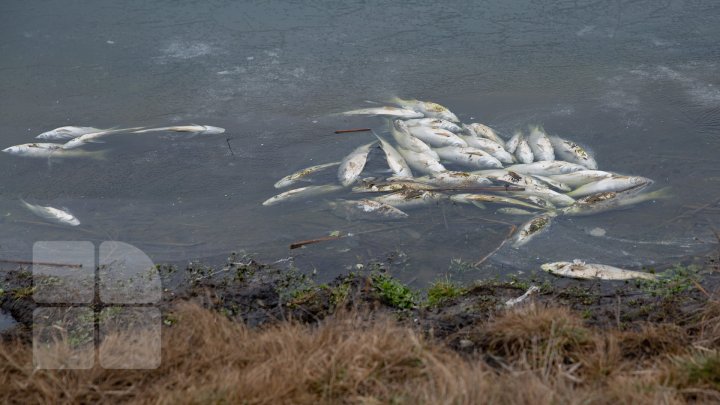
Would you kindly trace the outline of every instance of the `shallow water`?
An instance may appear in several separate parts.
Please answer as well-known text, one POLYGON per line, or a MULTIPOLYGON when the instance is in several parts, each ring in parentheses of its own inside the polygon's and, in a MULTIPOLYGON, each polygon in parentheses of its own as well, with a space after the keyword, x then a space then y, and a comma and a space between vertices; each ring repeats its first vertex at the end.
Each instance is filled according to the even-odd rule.
MULTIPOLYGON (((500 2, 480 6, 473 2, 266 2, 255 4, 228 1, 122 2, 97 0, 56 3, 9 1, 0 3, 0 139, 3 147, 31 141, 36 134, 65 124, 102 127, 197 123, 227 127, 227 135, 187 137, 164 134, 114 135, 89 149, 109 149, 108 159, 52 162, 1 155, 0 168, 5 177, 0 186, 0 257, 28 260, 35 240, 119 240, 139 246, 157 262, 221 258, 231 251, 245 251, 270 261, 294 256, 294 264, 304 271, 321 270, 320 278, 329 279, 357 263, 389 257, 400 277, 426 282, 450 272, 454 277, 471 279, 534 269, 540 262, 578 258, 610 264, 639 267, 669 262, 713 248, 712 227, 720 228, 720 169, 716 158, 720 140, 720 82, 718 72, 720 5, 712 1, 678 2, 500 2), (281 176, 310 165, 338 160, 355 147, 372 140, 367 133, 335 135, 333 129, 369 126, 382 129, 383 122, 376 118, 343 118, 332 114, 398 95, 441 102, 467 122, 473 120, 491 125, 506 135, 519 126, 541 122, 547 130, 589 146, 603 169, 654 178, 656 188, 671 186, 675 197, 622 211, 556 221, 551 231, 518 251, 503 247, 489 262, 487 271, 468 270, 464 263, 477 261, 498 246, 509 227, 486 219, 521 223, 523 218, 504 217, 469 207, 446 205, 412 211, 408 224, 349 222, 323 208, 326 197, 264 208, 260 203, 277 192, 272 186, 281 176), (17 204, 20 197, 35 203, 69 208, 83 223, 77 230, 45 224, 17 204), (289 252, 291 242, 323 236, 334 230, 354 232, 357 236, 289 252), (715 210, 694 212, 687 206, 713 203, 715 210), (607 237, 589 236, 589 229, 603 227, 607 237)), ((332 169, 315 177, 317 184, 334 181, 332 169)), ((382 174, 381 155, 376 153, 369 169, 382 174)))

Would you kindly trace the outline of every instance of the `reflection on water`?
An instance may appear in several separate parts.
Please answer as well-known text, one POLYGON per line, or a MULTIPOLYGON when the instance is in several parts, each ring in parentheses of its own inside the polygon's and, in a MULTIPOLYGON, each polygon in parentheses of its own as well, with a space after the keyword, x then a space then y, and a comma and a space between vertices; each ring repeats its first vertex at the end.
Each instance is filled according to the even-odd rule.
MULTIPOLYGON (((4 179, 0 187, 0 253, 3 257, 28 258, 34 240, 120 240, 140 246, 157 261, 214 257, 242 249, 272 260, 294 255, 301 269, 320 268, 329 279, 349 265, 383 257, 402 258, 412 272, 407 278, 432 279, 459 263, 476 261, 499 244, 508 226, 483 220, 523 221, 467 207, 445 205, 412 211, 409 226, 395 229, 397 224, 349 222, 328 212, 321 198, 268 208, 259 204, 274 193, 274 181, 302 167, 334 160, 369 140, 367 134, 333 135, 333 129, 384 125, 380 119, 338 117, 334 113, 397 95, 437 101, 451 108, 463 121, 479 121, 495 127, 506 137, 517 127, 539 122, 549 131, 590 146, 601 168, 653 178, 657 187, 672 186, 675 198, 598 216, 560 219, 550 232, 518 251, 504 248, 487 264, 501 273, 534 266, 543 261, 578 258, 618 265, 652 264, 707 250, 711 226, 720 227, 720 168, 716 165, 720 131, 720 86, 717 63, 720 5, 713 1, 661 4, 653 1, 607 4, 562 1, 526 4, 513 1, 479 7, 475 2, 396 3, 216 2, 151 3, 88 1, 66 3, 3 2, 1 6, 0 115, 2 147, 27 142, 36 134, 62 125, 129 126, 198 123, 227 127, 227 134, 188 138, 163 134, 115 135, 89 149, 110 149, 108 161, 73 160, 55 164, 0 155, 4 179), (41 205, 67 206, 84 224, 76 230, 40 223, 17 203, 20 197, 41 205), (326 235, 335 230, 354 232, 356 236, 289 252, 288 243, 326 235), (602 227, 607 237, 591 236, 587 230, 602 227)), ((316 176, 316 185, 333 180, 332 171, 316 176)))

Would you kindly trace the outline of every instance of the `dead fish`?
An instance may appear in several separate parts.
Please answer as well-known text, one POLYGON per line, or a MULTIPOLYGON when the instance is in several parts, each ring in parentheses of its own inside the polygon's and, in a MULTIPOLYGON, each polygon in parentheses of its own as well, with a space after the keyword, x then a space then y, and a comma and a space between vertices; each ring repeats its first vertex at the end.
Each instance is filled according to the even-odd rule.
POLYGON ((361 115, 382 116, 396 118, 402 118, 406 119, 411 118, 420 118, 425 117, 423 113, 415 111, 411 109, 400 108, 389 106, 382 107, 377 107, 360 109, 343 112, 342 115, 361 115))
POLYGON ((505 164, 511 164, 515 162, 513 156, 506 151, 500 144, 489 139, 485 138, 476 137, 472 135, 465 135, 460 137, 468 144, 468 146, 483 150, 505 164))
POLYGON ((365 145, 359 146, 343 159, 338 170, 338 176, 340 183, 344 186, 348 186, 356 180, 362 172, 367 161, 368 155, 371 149, 377 142, 376 140, 365 145))
POLYGON ((534 214, 533 212, 518 208, 508 207, 502 207, 504 208, 500 208, 495 212, 497 213, 505 215, 529 216, 534 214))
POLYGON ((389 125, 391 134, 397 143, 399 147, 413 152, 422 153, 434 158, 435 160, 439 160, 439 156, 429 146, 419 139, 411 135, 407 126, 402 120, 394 120, 389 125))
POLYGON ((62 148, 63 144, 47 143, 31 143, 27 144, 16 145, 3 149, 3 152, 18 156, 38 158, 89 158, 98 160, 102 160, 106 159, 106 151, 88 151, 66 150, 62 148))
POLYGON ((460 132, 462 129, 456 124, 447 120, 434 118, 420 118, 416 119, 410 119, 405 121, 408 127, 417 126, 424 126, 432 128, 439 128, 444 129, 450 131, 454 133, 460 132))
POLYGON ((201 135, 210 134, 208 135, 217 134, 221 134, 225 132, 224 128, 206 125, 191 124, 191 125, 180 126, 176 126, 153 128, 146 129, 133 131, 132 133, 164 132, 166 131, 175 132, 187 132, 196 134, 201 135))
POLYGON ((401 148, 398 148, 398 152, 403 156, 408 164, 413 170, 426 174, 430 174, 442 172, 447 170, 438 160, 427 154, 401 148))
POLYGON ((410 208, 430 204, 447 198, 445 195, 437 192, 420 190, 406 190, 375 197, 373 200, 399 208, 410 208))
POLYGON ((604 192, 613 191, 617 192, 643 185, 649 185, 653 183, 653 181, 647 178, 639 176, 616 176, 603 179, 590 183, 586 184, 570 192, 566 194, 569 196, 578 197, 604 192))
POLYGON ((391 178, 387 183, 379 183, 372 181, 361 181, 360 185, 353 187, 351 191, 357 193, 364 192, 392 192, 404 190, 431 190, 435 188, 433 185, 406 179, 408 178, 391 178))
POLYGON ((427 144, 434 147, 455 146, 467 146, 467 143, 457 135, 447 130, 439 128, 434 128, 423 126, 413 126, 408 127, 410 134, 427 144))
POLYGON ((516 150, 522 137, 522 133, 520 131, 516 131, 513 135, 505 144, 505 148, 507 152, 513 154, 516 150))
POLYGON ((506 147, 504 140, 498 136, 496 132, 491 128, 483 124, 477 123, 472 123, 466 126, 473 130, 475 135, 484 138, 489 139, 499 144, 504 148, 506 147))
POLYGON ((454 188, 467 188, 487 186, 493 184, 488 178, 475 174, 458 171, 444 171, 446 172, 435 173, 429 176, 420 177, 416 179, 417 181, 433 185, 437 187, 454 188))
POLYGON ((551 225, 554 214, 547 213, 536 216, 521 226, 512 239, 512 246, 516 249, 526 244, 536 236, 546 231, 551 225))
POLYGON ((565 215, 570 215, 579 216, 596 214, 648 201, 670 197, 670 188, 665 188, 651 192, 642 192, 646 186, 639 186, 639 187, 621 192, 603 192, 584 197, 578 200, 572 205, 564 208, 559 212, 565 215))
POLYGON ((297 182, 302 180, 306 177, 312 174, 325 169, 339 165, 342 162, 330 162, 332 163, 327 163, 313 166, 300 170, 289 175, 284 177, 274 184, 274 188, 281 188, 289 186, 297 182))
POLYGON ((336 212, 341 213, 349 220, 360 219, 403 219, 408 217, 408 214, 390 205, 377 201, 365 199, 359 200, 339 200, 329 203, 330 207, 336 212))
POLYGON ((518 164, 507 167, 508 170, 523 174, 547 176, 558 174, 565 174, 583 170, 587 170, 584 166, 572 163, 561 161, 540 161, 526 164, 518 164))
POLYGON ((517 199, 497 195, 485 194, 473 194, 466 193, 462 194, 456 194, 449 197, 452 202, 465 203, 483 202, 500 204, 521 206, 533 209, 540 209, 540 207, 533 205, 517 199))
POLYGON ((559 191, 568 192, 572 190, 572 188, 566 184, 549 177, 543 176, 536 174, 530 176, 538 180, 542 183, 547 185, 559 191))
POLYGON ((538 294, 540 291, 539 287, 533 285, 529 287, 525 293, 519 297, 512 299, 507 300, 504 305, 507 309, 515 306, 527 300, 530 296, 538 294))
MULTIPOLYGON (((445 107, 439 104, 432 102, 421 101, 413 99, 403 99, 396 97, 390 100, 393 103, 400 105, 401 107, 417 111, 425 115, 426 117, 442 119, 453 122, 459 122, 459 120, 455 114, 445 107)), ((410 117, 414 119, 418 117, 410 117)))
POLYGON ((477 148, 467 147, 448 146, 441 148, 436 148, 435 151, 443 160, 477 169, 502 168, 502 163, 497 159, 486 152, 477 148))
POLYGON ((583 148, 574 142, 568 141, 556 136, 551 136, 549 139, 554 149, 555 154, 562 160, 582 165, 591 170, 596 170, 598 166, 594 158, 583 148))
POLYGON ((570 173, 551 175, 548 177, 574 188, 599 180, 612 177, 613 173, 604 171, 594 170, 583 170, 570 173))
POLYGON ((560 276, 581 279, 621 280, 640 279, 654 280, 658 277, 654 274, 636 271, 627 270, 600 264, 589 264, 576 259, 572 262, 559 262, 542 264, 541 269, 549 273, 560 276))
POLYGON ((35 138, 46 140, 67 140, 75 138, 82 135, 90 133, 106 131, 105 129, 90 127, 63 126, 52 130, 41 133, 35 138))
POLYGON ((97 142, 101 142, 97 140, 106 135, 124 132, 131 132, 145 127, 135 127, 133 128, 128 128, 109 130, 90 133, 79 136, 65 143, 62 147, 64 149, 73 149, 84 145, 90 143, 97 142))
POLYGON ((319 195, 330 193, 344 189, 344 187, 339 185, 319 185, 317 186, 308 186, 290 190, 287 191, 272 197, 263 202, 262 205, 267 206, 300 198, 307 198, 319 195))
POLYGON ((67 208, 60 209, 48 206, 43 206, 31 204, 21 199, 20 203, 34 214, 46 220, 64 225, 75 226, 80 225, 80 222, 75 216, 71 214, 67 208))
POLYGON ((521 136, 518 142, 515 152, 515 156, 520 164, 529 164, 533 162, 535 158, 526 138, 523 136, 521 136))
POLYGON ((385 154, 388 165, 396 177, 403 177, 412 178, 413 176, 411 169, 401 154, 391 145, 373 131, 373 133, 378 139, 385 154))
POLYGON ((540 126, 531 126, 527 140, 536 161, 554 161, 555 159, 554 149, 545 131, 540 126))
POLYGON ((556 206, 569 206, 575 203, 575 199, 565 194, 562 194, 552 190, 544 186, 531 185, 524 187, 524 190, 512 191, 510 194, 514 196, 526 195, 527 196, 535 196, 548 201, 556 206))

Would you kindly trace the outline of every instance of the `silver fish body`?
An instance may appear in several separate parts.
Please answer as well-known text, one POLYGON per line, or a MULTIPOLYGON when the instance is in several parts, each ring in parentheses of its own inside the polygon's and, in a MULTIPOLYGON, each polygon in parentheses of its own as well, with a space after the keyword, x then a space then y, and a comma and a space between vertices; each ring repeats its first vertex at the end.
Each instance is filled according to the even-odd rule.
POLYGON ((295 183, 304 179, 308 176, 319 171, 332 167, 339 165, 342 162, 330 162, 332 163, 327 163, 313 166, 300 170, 289 175, 284 177, 274 184, 274 188, 281 188, 289 186, 295 183))
POLYGON ((513 154, 516 150, 522 137, 522 133, 518 131, 513 134, 513 136, 506 142, 505 143, 505 148, 507 152, 513 154))
POLYGON ((480 175, 465 172, 453 171, 445 171, 422 177, 417 179, 417 181, 433 185, 434 186, 442 188, 467 188, 487 186, 493 183, 487 178, 480 175))
POLYGON ((420 190, 411 190, 407 191, 401 191, 376 197, 372 200, 390 205, 396 208, 412 208, 437 202, 446 198, 445 195, 437 192, 420 190))
POLYGON ((388 165, 396 177, 405 178, 412 178, 413 176, 411 169, 403 157, 393 146, 378 135, 375 134, 379 141, 382 149, 385 154, 388 165))
POLYGON ((526 216, 534 215, 534 213, 533 212, 518 208, 510 207, 502 207, 504 208, 500 208, 495 212, 497 213, 505 215, 526 216))
POLYGON ((335 212, 340 213, 348 220, 365 219, 403 219, 408 217, 408 214, 388 204, 373 200, 367 199, 359 200, 340 200, 328 203, 335 212))
POLYGON ((378 141, 374 141, 358 147, 342 160, 338 169, 338 176, 340 183, 344 186, 348 186, 354 182, 359 176, 363 170, 367 161, 368 155, 371 149, 378 141))
POLYGON ((504 140, 500 137, 497 134, 493 129, 483 124, 477 123, 472 123, 467 126, 474 131, 475 135, 484 138, 492 140, 500 145, 504 148, 506 147, 504 140))
POLYGON ((404 158, 410 167, 414 170, 421 173, 428 174, 443 172, 447 170, 439 161, 432 156, 427 154, 401 148, 397 150, 404 158))
POLYGON ((449 147, 437 148, 435 150, 439 157, 443 160, 465 166, 471 167, 475 169, 479 169, 502 168, 502 163, 497 159, 486 152, 477 148, 448 146, 449 147))
POLYGON ((142 127, 136 127, 134 128, 128 128, 108 130, 84 134, 68 141, 61 147, 64 149, 72 149, 83 146, 89 143, 95 142, 99 142, 98 139, 104 136, 117 133, 125 132, 129 132, 141 129, 142 127))
POLYGON ((66 210, 59 209, 53 207, 36 205, 28 203, 24 200, 20 200, 21 204, 34 214, 49 221, 65 225, 74 226, 80 225, 80 221, 76 217, 66 210))
POLYGON ((504 149, 501 145, 496 142, 486 138, 482 138, 471 135, 465 135, 460 137, 466 142, 468 146, 482 150, 490 154, 504 164, 511 164, 515 162, 513 156, 504 149))
POLYGON ((607 265, 586 263, 579 260, 575 260, 572 262, 562 262, 546 263, 541 266, 542 270, 552 274, 567 277, 581 279, 621 280, 640 279, 654 280, 658 277, 654 274, 636 271, 627 270, 607 265))
POLYGON ((359 109, 343 112, 342 115, 359 115, 382 116, 393 118, 411 119, 412 118, 420 118, 425 117, 423 113, 409 109, 387 106, 383 107, 378 107, 359 109))
POLYGON ((492 203, 517 206, 535 209, 540 209, 540 207, 525 202, 517 199, 496 195, 488 194, 461 193, 463 194, 455 194, 450 197, 451 201, 461 203, 492 203))
POLYGON ((518 164, 507 167, 507 169, 518 173, 525 174, 547 176, 559 174, 565 174, 583 170, 587 170, 584 166, 562 161, 540 161, 526 164, 518 164))
POLYGON ((459 122, 458 117, 445 107, 439 104, 432 102, 421 101, 412 99, 401 99, 396 97, 391 100, 392 102, 401 106, 401 107, 417 111, 421 113, 426 117, 442 119, 452 122, 459 122))
POLYGON ((225 132, 224 128, 206 125, 201 125, 191 124, 193 125, 176 126, 153 128, 144 129, 132 131, 132 133, 164 132, 185 132, 192 133, 200 135, 206 135, 221 134, 225 132))
POLYGON ((438 128, 447 130, 456 133, 460 132, 462 129, 456 124, 452 122, 446 120, 434 118, 419 118, 415 119, 410 119, 405 121, 408 127, 417 126, 423 126, 433 128, 438 128))
POLYGON ((552 224, 553 215, 549 214, 541 214, 531 219, 522 225, 512 239, 512 247, 517 249, 526 244, 538 235, 548 230, 552 224))
POLYGON ((436 160, 439 160, 439 156, 425 143, 419 139, 411 135, 406 123, 400 120, 394 120, 389 125, 391 134, 400 148, 401 148, 419 153, 423 153, 432 157, 436 160))
POLYGON ((568 192, 573 189, 568 185, 552 178, 536 174, 530 176, 549 186, 559 191, 568 192))
POLYGON ((521 191, 514 191, 509 194, 519 196, 534 196, 549 201, 552 205, 564 207, 572 205, 575 203, 575 199, 567 195, 556 192, 544 186, 531 185, 526 187, 521 191))
POLYGON ((556 156, 565 161, 582 165, 591 170, 596 170, 598 166, 592 155, 579 145, 575 143, 556 136, 551 136, 549 139, 554 149, 556 156))
POLYGON ((599 180, 612 177, 613 173, 596 170, 582 170, 570 173, 550 175, 549 177, 555 180, 574 188, 599 180))
POLYGON ((572 197, 580 197, 603 192, 609 192, 611 191, 618 192, 630 189, 639 186, 646 186, 652 184, 652 180, 639 176, 616 176, 603 179, 590 183, 586 184, 566 194, 572 197))
POLYGON ((467 143, 462 139, 453 133, 447 130, 439 128, 434 128, 423 126, 412 126, 408 128, 411 135, 419 139, 428 145, 433 147, 456 146, 467 146, 467 143))
POLYGON ((518 142, 518 144, 515 150, 514 154, 518 161, 522 164, 529 164, 533 162, 535 158, 526 138, 525 137, 521 137, 518 142))
POLYGON ((88 158, 100 160, 105 160, 105 151, 99 151, 66 150, 62 148, 62 144, 48 143, 32 143, 30 144, 25 144, 12 146, 3 150, 3 152, 19 156, 37 158, 88 158))
POLYGON ((303 198, 308 198, 319 195, 330 193, 344 189, 344 187, 339 185, 319 185, 317 186, 308 186, 290 190, 287 191, 272 197, 263 202, 262 205, 267 206, 273 205, 282 202, 303 198))
POLYGON ((662 189, 651 192, 643 192, 644 186, 639 187, 620 192, 604 192, 595 194, 578 199, 575 204, 564 208, 559 211, 564 215, 580 216, 597 214, 648 201, 670 197, 669 188, 662 189))
POLYGON ((543 129, 537 126, 533 126, 530 130, 527 140, 536 161, 554 161, 555 159, 554 149, 549 138, 543 129))
POLYGON ((64 127, 55 128, 55 129, 41 133, 35 138, 46 140, 67 140, 72 139, 85 134, 104 131, 103 129, 91 127, 64 126, 64 127))

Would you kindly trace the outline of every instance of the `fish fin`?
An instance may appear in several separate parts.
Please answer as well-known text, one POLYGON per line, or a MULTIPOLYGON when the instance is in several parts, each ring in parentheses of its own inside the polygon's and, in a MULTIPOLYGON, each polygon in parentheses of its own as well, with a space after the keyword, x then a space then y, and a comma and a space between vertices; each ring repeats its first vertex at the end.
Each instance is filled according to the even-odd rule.
POLYGON ((486 205, 480 202, 476 201, 472 201, 471 203, 476 207, 481 209, 485 209, 487 208, 486 205))
POLYGON ((665 187, 663 188, 655 191, 649 192, 645 195, 648 197, 652 199, 665 199, 669 198, 673 196, 671 192, 671 187, 665 187))
POLYGON ((88 152, 87 156, 91 158, 92 159, 99 161, 104 161, 108 160, 108 154, 109 150, 99 150, 101 151, 96 151, 88 152))

